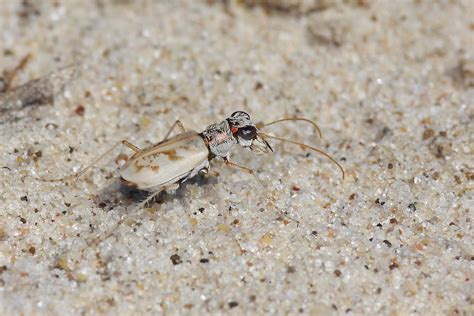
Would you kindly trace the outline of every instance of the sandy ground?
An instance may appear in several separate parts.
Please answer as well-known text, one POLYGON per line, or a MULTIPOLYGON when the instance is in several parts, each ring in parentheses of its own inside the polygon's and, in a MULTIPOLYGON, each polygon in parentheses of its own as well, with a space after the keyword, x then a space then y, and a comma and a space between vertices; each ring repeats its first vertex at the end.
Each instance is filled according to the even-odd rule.
POLYGON ((16 88, 37 77, 44 80, 45 97, 33 93, 30 104, 10 103, 13 109, 0 114, 0 315, 29 315, 248 314, 369 314, 376 315, 433 314, 463 315, 474 314, 473 282, 474 78, 474 1, 282 1, 194 1, 5 1, 0 2, 0 68, 2 72, 0 110, 13 100, 25 101, 16 88), (230 169, 217 160, 212 165, 220 177, 199 176, 172 194, 165 194, 144 210, 131 211, 146 195, 122 187, 117 177, 117 162, 131 151, 121 148, 75 183, 43 183, 30 176, 55 178, 75 171, 125 137, 141 148, 159 141, 175 119, 181 119, 186 127, 200 131, 208 124, 221 121, 235 110, 247 110, 257 122, 301 115, 316 121, 324 133, 321 141, 308 124, 285 123, 267 128, 270 132, 318 146, 336 158, 345 168, 346 178, 343 182, 334 164, 312 152, 291 145, 274 142, 275 154, 256 155, 238 148, 233 152, 233 160, 254 169, 266 189, 261 189, 250 175, 230 169), (61 77, 61 68, 74 65, 74 76, 61 77), (49 78, 60 80, 51 86, 49 78))

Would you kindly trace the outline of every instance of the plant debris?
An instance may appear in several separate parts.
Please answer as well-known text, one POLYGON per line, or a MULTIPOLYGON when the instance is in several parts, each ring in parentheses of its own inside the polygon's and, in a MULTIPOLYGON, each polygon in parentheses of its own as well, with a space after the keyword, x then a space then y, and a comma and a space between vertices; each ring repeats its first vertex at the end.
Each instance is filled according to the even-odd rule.
POLYGON ((46 104, 54 102, 54 97, 63 91, 64 87, 76 76, 78 67, 74 65, 53 72, 43 77, 29 81, 27 83, 9 91, 0 94, 0 117, 4 116, 5 114, 21 110, 29 106, 46 104))

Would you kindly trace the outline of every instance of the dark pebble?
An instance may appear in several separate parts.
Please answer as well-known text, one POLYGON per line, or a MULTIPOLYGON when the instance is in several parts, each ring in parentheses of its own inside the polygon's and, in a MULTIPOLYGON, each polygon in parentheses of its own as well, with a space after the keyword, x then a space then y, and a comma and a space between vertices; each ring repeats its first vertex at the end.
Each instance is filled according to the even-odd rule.
POLYGON ((411 203, 408 205, 408 209, 412 212, 416 211, 416 203, 411 203))
POLYGON ((392 270, 399 267, 399 264, 393 261, 392 261, 390 265, 389 264, 389 269, 392 270))
POLYGON ((175 254, 171 256, 170 257, 171 262, 172 260, 173 265, 177 265, 182 263, 182 261, 179 255, 175 254))
POLYGON ((76 107, 75 112, 77 115, 82 117, 83 116, 84 116, 85 111, 85 107, 82 105, 80 105, 76 107))

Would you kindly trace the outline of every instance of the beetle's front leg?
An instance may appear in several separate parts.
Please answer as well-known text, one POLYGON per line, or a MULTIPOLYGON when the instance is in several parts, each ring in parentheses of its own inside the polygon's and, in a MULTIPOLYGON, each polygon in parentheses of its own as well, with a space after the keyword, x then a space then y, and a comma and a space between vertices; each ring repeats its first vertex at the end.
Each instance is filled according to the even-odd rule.
POLYGON ((224 161, 227 166, 235 168, 250 174, 253 176, 260 186, 264 189, 265 187, 261 181, 260 181, 256 175, 254 170, 245 166, 240 165, 232 162, 226 157, 223 158, 224 161))
POLYGON ((231 162, 227 157, 224 157, 223 159, 226 165, 232 167, 233 167, 242 171, 246 172, 255 176, 255 173, 253 169, 231 162))

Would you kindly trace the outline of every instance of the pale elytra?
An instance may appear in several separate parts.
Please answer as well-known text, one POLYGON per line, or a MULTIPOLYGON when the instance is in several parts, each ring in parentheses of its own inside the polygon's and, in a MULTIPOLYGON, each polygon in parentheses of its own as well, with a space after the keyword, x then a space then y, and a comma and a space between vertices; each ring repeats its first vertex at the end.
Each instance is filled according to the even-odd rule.
POLYGON ((231 116, 219 123, 209 125, 200 133, 193 131, 186 131, 182 123, 178 120, 174 123, 162 141, 145 149, 141 149, 125 139, 100 156, 89 165, 73 175, 59 179, 50 180, 40 179, 49 182, 64 181, 70 179, 76 179, 84 174, 88 170, 113 151, 120 143, 131 149, 134 153, 120 169, 119 173, 123 182, 127 185, 138 189, 147 191, 151 193, 138 207, 144 206, 163 190, 171 191, 176 190, 180 184, 195 176, 200 172, 210 173, 210 161, 215 158, 221 158, 227 166, 234 167, 256 176, 252 169, 230 162, 230 151, 237 144, 252 151, 265 153, 273 150, 266 139, 272 139, 297 145, 303 148, 311 150, 323 155, 337 165, 341 172, 344 180, 344 170, 340 164, 328 154, 321 150, 303 143, 260 132, 259 129, 285 121, 304 121, 312 124, 321 137, 320 129, 313 121, 303 118, 285 118, 267 123, 254 124, 248 113, 241 111, 235 111, 231 116), (170 134, 176 126, 181 129, 181 133, 170 138, 170 134))

